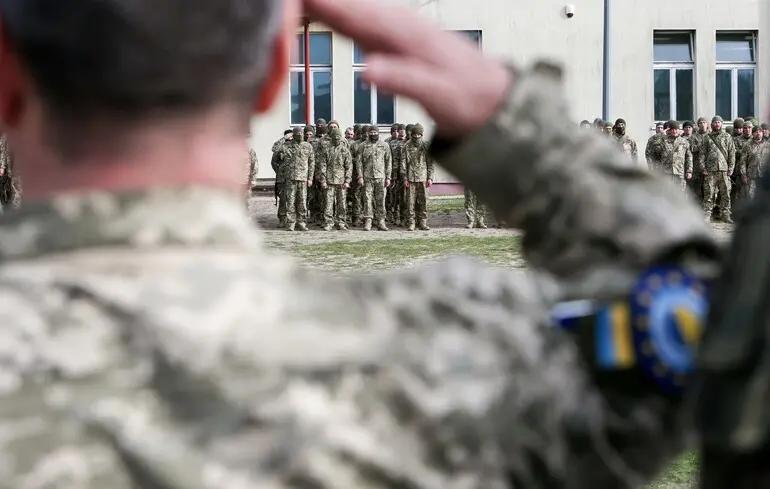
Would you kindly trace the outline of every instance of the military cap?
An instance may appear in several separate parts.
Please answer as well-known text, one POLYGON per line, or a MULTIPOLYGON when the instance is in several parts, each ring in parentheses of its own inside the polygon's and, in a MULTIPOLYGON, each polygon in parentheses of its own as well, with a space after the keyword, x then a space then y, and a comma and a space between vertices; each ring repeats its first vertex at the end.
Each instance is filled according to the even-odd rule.
POLYGON ((354 133, 359 133, 362 131, 362 127, 364 127, 360 124, 355 124, 354 127, 354 133))
POLYGON ((581 126, 586 125, 591 125, 591 122, 587 120, 582 120, 579 125, 581 126))
POLYGON ((315 131, 313 127, 314 126, 306 125, 303 130, 303 133, 308 133, 308 132, 312 133, 316 132, 315 131))
POLYGON ((337 128, 334 128, 329 132, 330 136, 342 136, 342 132, 341 129, 337 128))
POLYGON ((401 131, 406 129, 406 126, 404 124, 400 123, 398 125, 398 130, 401 131))
POLYGON ((294 130, 293 128, 289 128, 284 131, 284 136, 289 134, 293 134, 294 130))
POLYGON ((763 129, 759 126, 754 126, 752 130, 752 133, 762 132, 763 129))
POLYGON ((318 118, 320 119, 317 119, 316 123, 317 127, 319 125, 326 125, 326 120, 322 118, 318 118))
POLYGON ((418 123, 414 125, 411 131, 412 134, 416 134, 423 135, 424 133, 424 129, 422 125, 418 123))
POLYGON ((328 134, 328 126, 322 125, 317 127, 317 132, 316 130, 317 135, 322 136, 328 134))
POLYGON ((606 122, 605 122, 603 126, 606 128, 608 127, 612 127, 614 126, 612 122, 608 121, 606 122))
POLYGON ((330 120, 327 125, 328 126, 333 125, 331 124, 336 124, 339 128, 340 124, 335 120, 330 120))
POLYGON ((681 129, 681 125, 680 125, 679 121, 674 120, 670 120, 669 122, 668 120, 668 128, 671 129, 681 129))
POLYGON ((733 128, 739 129, 744 127, 744 121, 742 118, 738 118, 733 121, 733 128))
POLYGON ((682 126, 683 128, 688 127, 693 128, 695 125, 693 121, 688 121, 690 120, 686 121, 682 124, 682 126))
POLYGON ((762 123, 760 127, 764 130, 770 130, 770 124, 766 123, 762 123))
POLYGON ((595 118, 593 122, 594 125, 598 126, 602 126, 604 125, 604 121, 600 118, 595 118))
POLYGON ((662 125, 664 129, 669 129, 669 121, 667 121, 662 124, 662 125))
POLYGON ((405 128, 408 133, 409 131, 409 134, 414 126, 413 124, 407 124, 405 128))
POLYGON ((391 132, 397 131, 398 129, 398 127, 399 125, 395 123, 393 124, 392 124, 391 128, 391 132))
POLYGON ((619 118, 615 120, 615 125, 621 124, 621 123, 625 125, 626 123, 626 122, 623 118, 619 118))
POLYGON ((294 139, 299 141, 303 141, 303 135, 304 135, 303 131, 301 127, 295 127, 293 130, 294 139))
POLYGON ((697 121, 697 123, 704 122, 708 122, 706 118, 704 117, 699 117, 697 121))
POLYGON ((714 116, 711 121, 712 123, 719 122, 723 122, 723 118, 720 116, 714 116))

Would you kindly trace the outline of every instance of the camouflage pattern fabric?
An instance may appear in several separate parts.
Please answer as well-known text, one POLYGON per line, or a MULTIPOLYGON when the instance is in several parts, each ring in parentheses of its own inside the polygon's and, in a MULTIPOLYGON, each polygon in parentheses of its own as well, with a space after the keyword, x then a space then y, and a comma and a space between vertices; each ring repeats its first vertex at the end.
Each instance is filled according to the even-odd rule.
POLYGON ((22 189, 21 184, 21 180, 15 167, 13 154, 8 146, 6 136, 3 134, 0 138, 0 169, 2 174, 0 176, 0 214, 5 209, 10 208, 18 208, 21 204, 21 195, 22 189))
POLYGON ((632 139, 626 135, 621 135, 615 134, 613 135, 622 152, 628 156, 631 161, 636 165, 640 164, 638 157, 638 149, 636 141, 632 139))
POLYGON ((659 171, 660 165, 660 158, 658 144, 663 137, 665 137, 664 134, 658 134, 656 133, 648 139, 645 150, 645 157, 648 165, 648 169, 654 171, 659 171))
POLYGON ((340 139, 340 144, 336 146, 332 144, 328 145, 319 162, 318 179, 321 184, 326 184, 325 195, 324 223, 328 226, 334 224, 340 225, 346 223, 346 201, 347 189, 342 185, 351 183, 352 173, 352 159, 348 145, 342 144, 340 139))
POLYGON ((698 163, 700 160, 700 152, 703 138, 706 133, 694 132, 689 138, 690 148, 692 155, 694 171, 693 172, 693 178, 688 183, 688 187, 694 195, 697 202, 702 202, 703 198, 703 183, 702 172, 697 167, 698 163))
POLYGON ((434 162, 428 152, 428 146, 424 141, 412 138, 408 143, 404 144, 401 153, 399 174, 402 180, 410 182, 406 190, 408 201, 408 225, 412 226, 416 223, 424 230, 427 226, 428 212, 427 208, 429 191, 426 185, 426 181, 432 181, 434 172, 434 162))
POLYGON ((748 198, 753 198, 756 193, 756 188, 758 180, 762 174, 770 151, 764 140, 753 140, 743 146, 739 169, 738 171, 741 177, 746 179, 746 193, 748 198))
POLYGON ((385 198, 386 194, 385 179, 389 179, 392 171, 392 157, 389 146, 380 140, 376 142, 364 142, 359 148, 359 152, 356 162, 356 173, 364 178, 364 202, 363 217, 368 220, 373 219, 377 222, 382 222, 386 219, 385 198))
POLYGON ((612 141, 581 132, 566 119, 559 69, 539 64, 532 71, 516 73, 516 85, 487 125, 463 141, 432 141, 432 155, 480 196, 509 225, 523 230, 522 248, 532 271, 499 270, 471 258, 453 258, 392 273, 342 278, 305 270, 292 259, 268 250, 246 217, 240 195, 215 189, 150 190, 134 194, 84 193, 25 206, 0 221, 0 322, 2 330, 3 463, 0 467, 1 489, 68 487, 83 489, 286 489, 311 486, 317 489, 639 487, 662 468, 682 447, 680 404, 624 377, 618 384, 599 382, 582 346, 552 324, 549 311, 555 301, 579 297, 624 297, 642 270, 671 254, 699 276, 712 277, 720 247, 699 212, 658 176, 629 166, 612 141))
POLYGON ((724 131, 715 131, 707 134, 703 137, 701 146, 699 168, 709 174, 703 176, 704 188, 703 209, 707 219, 711 216, 715 198, 718 192, 718 202, 721 218, 729 221, 731 213, 731 190, 732 186, 731 177, 735 169, 736 157, 734 138, 724 131), (717 172, 724 173, 724 176, 711 174, 717 172))
POLYGON ((482 202, 479 201, 475 193, 474 193, 467 188, 464 191, 464 207, 465 213, 469 227, 486 227, 485 221, 486 215, 486 209, 482 202))

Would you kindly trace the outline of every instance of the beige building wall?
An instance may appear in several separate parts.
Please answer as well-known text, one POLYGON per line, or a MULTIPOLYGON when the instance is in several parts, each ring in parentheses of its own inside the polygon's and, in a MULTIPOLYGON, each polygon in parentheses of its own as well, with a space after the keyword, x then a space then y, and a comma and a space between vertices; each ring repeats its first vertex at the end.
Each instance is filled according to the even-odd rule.
MULTIPOLYGON (((712 116, 715 109, 715 67, 716 35, 718 31, 758 31, 757 112, 764 116, 770 105, 767 89, 770 85, 770 37, 762 35, 770 26, 770 0, 748 0, 738 3, 691 0, 613 0, 611 12, 611 57, 610 119, 622 117, 627 121, 629 135, 637 140, 641 153, 653 126, 653 32, 658 31, 691 31, 694 37, 694 98, 695 116, 712 116)), ((575 121, 602 116, 603 0, 540 0, 536 2, 513 2, 509 0, 486 0, 469 3, 465 0, 396 0, 413 6, 448 30, 481 30, 483 51, 488 55, 517 64, 528 64, 543 57, 559 62, 565 69, 565 92, 569 102, 570 113, 560 115, 575 121), (567 4, 574 5, 575 15, 570 19, 564 13, 567 4)), ((344 126, 353 126, 353 45, 348 39, 332 34, 332 116, 344 126)), ((274 177, 269 165, 271 144, 290 125, 290 96, 288 82, 284 97, 269 116, 254 121, 252 144, 260 159, 260 178, 274 177)), ((419 107, 407 100, 396 99, 395 119, 405 122, 422 122, 429 128, 430 122, 419 107)), ((451 175, 439 171, 437 181, 455 181, 451 175)), ((312 31, 328 30, 323 25, 312 25, 312 31)), ((389 125, 380 127, 387 134, 389 125)))

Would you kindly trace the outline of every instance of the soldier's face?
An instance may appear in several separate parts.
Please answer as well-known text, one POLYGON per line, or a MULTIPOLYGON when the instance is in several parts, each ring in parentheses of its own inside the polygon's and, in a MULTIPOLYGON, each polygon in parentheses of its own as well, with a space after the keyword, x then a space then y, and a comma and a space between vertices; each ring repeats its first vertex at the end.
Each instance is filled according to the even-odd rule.
POLYGON ((313 135, 313 133, 311 132, 306 132, 304 136, 305 140, 309 140, 313 135))
POLYGON ((339 144, 341 139, 340 135, 336 134, 331 136, 330 137, 332 142, 335 146, 339 144))
POLYGON ((339 126, 335 123, 329 125, 329 131, 331 131, 333 129, 339 129, 339 126))
POLYGON ((656 125, 656 126, 655 130, 656 134, 662 134, 664 131, 664 129, 662 125, 656 125))
POLYGON ((743 128, 734 128, 733 130, 734 134, 739 136, 743 134, 743 128))
POLYGON ((603 133, 607 135, 611 135, 612 133, 613 128, 611 127, 604 127, 602 130, 603 133))
POLYGON ((744 135, 748 137, 749 136, 752 134, 753 130, 753 126, 749 126, 744 128, 744 135))
POLYGON ((679 136, 680 132, 680 129, 669 129, 669 135, 673 137, 675 137, 679 136))
POLYGON ((770 129, 764 129, 763 132, 763 137, 766 138, 770 137, 770 129))
POLYGON ((720 131, 722 128, 722 122, 718 121, 716 122, 712 122, 711 127, 713 131, 720 131))
POLYGON ((354 136, 354 134, 352 130, 347 130, 345 133, 345 138, 348 139, 352 139, 354 136))
POLYGON ((591 129, 592 127, 589 123, 585 123, 580 125, 580 129, 591 129))
POLYGON ((684 128, 684 134, 685 136, 689 136, 692 135, 693 131, 693 128, 689 126, 688 126, 684 128))
POLYGON ((699 121, 698 124, 698 128, 700 132, 706 132, 708 127, 707 122, 705 121, 699 121))
POLYGON ((423 136, 422 134, 412 133, 411 138, 414 141, 419 141, 421 140, 423 136))
POLYGON ((758 141, 762 140, 763 136, 763 132, 761 131, 757 131, 753 133, 753 136, 754 140, 758 141))
POLYGON ((398 130, 398 139, 402 139, 403 140, 406 136, 406 131, 404 130, 398 130))

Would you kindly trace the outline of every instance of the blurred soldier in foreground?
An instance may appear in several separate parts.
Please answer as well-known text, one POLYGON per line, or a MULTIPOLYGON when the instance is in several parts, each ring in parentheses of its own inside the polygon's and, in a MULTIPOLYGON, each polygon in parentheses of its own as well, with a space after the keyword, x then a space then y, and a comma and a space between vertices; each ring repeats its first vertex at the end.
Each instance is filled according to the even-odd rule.
MULTIPOLYGON (((566 119, 560 70, 550 64, 511 71, 478 53, 476 46, 392 4, 336 0, 306 0, 307 15, 354 39, 368 51, 366 82, 419 102, 437 125, 432 154, 510 225, 523 230, 522 248, 533 269, 521 274, 462 257, 388 274, 341 278, 304 270, 292 259, 267 251, 244 213, 241 194, 246 125, 252 114, 267 111, 285 92, 289 55, 301 12, 293 0, 198 0, 192 9, 187 0, 81 0, 6 0, 0 4, 0 118, 26 175, 25 206, 0 220, 0 314, 3 374, 0 488, 162 489, 603 488, 638 488, 680 449, 680 398, 666 394, 635 365, 608 371, 594 353, 591 329, 570 334, 554 327, 551 310, 556 300, 624 298, 649 268, 666 262, 705 279, 713 276, 720 249, 698 211, 660 177, 629 166, 612 142, 580 131, 566 119)), ((298 133, 279 152, 309 148, 298 133)), ((710 358, 723 358, 725 338, 718 335, 710 358)), ((711 437, 729 451, 733 438, 711 437)), ((758 441, 741 439, 740 447, 751 451, 758 441)), ((749 405, 754 397, 722 396, 749 405)))

